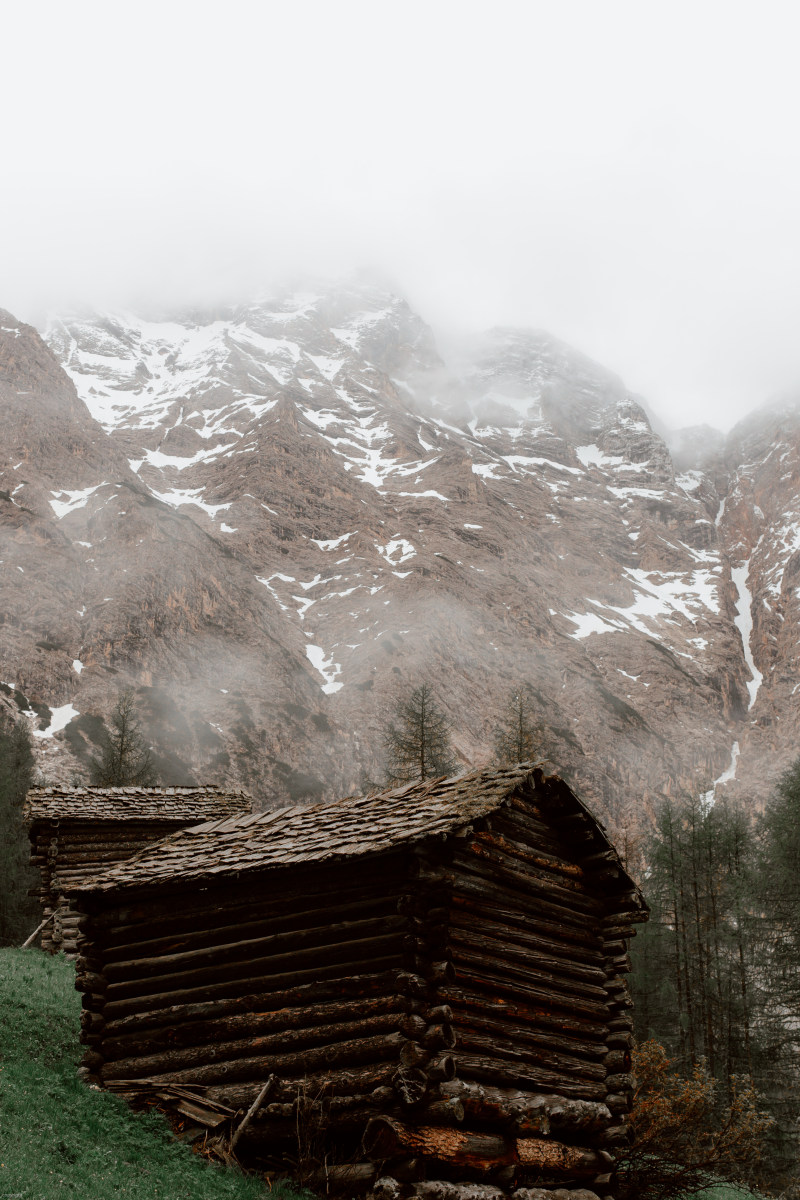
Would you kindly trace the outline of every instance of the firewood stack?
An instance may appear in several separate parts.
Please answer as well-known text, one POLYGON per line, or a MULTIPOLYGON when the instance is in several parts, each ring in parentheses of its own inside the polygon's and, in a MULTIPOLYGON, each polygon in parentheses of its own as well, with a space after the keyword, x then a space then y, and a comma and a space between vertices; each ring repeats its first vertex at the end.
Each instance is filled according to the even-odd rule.
POLYGON ((252 809, 252 798, 244 792, 231 792, 212 787, 126 788, 78 787, 73 788, 48 787, 29 790, 23 811, 31 843, 31 865, 40 869, 41 883, 35 893, 40 897, 43 910, 42 948, 54 954, 62 949, 68 956, 75 956, 78 918, 65 899, 65 890, 87 875, 93 875, 106 866, 127 859, 147 845, 160 840, 180 828, 225 815, 244 814, 252 809))
POLYGON ((77 986, 84 992, 84 1073, 90 1080, 133 1095, 172 1084, 243 1115, 264 1094, 237 1137, 236 1155, 268 1168, 293 1170, 300 1180, 324 1191, 372 1191, 377 1200, 485 1200, 513 1195, 519 1200, 613 1196, 614 1149, 625 1142, 632 1089, 626 941, 647 910, 599 824, 563 782, 537 764, 402 787, 376 796, 224 820, 185 830, 75 889, 73 900, 82 914, 77 986))

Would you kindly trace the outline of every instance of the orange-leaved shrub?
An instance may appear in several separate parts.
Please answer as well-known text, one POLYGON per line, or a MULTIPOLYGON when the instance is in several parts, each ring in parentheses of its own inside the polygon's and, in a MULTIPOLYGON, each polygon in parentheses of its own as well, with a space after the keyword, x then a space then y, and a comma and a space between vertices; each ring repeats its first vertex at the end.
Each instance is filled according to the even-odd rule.
POLYGON ((745 1183, 754 1180, 774 1119, 760 1107, 760 1098, 748 1076, 731 1076, 726 1090, 710 1073, 705 1060, 700 1058, 688 1076, 681 1074, 660 1044, 651 1040, 636 1047, 633 1057, 633 1070, 637 1081, 630 1121, 634 1141, 621 1155, 617 1168, 620 1200, 669 1200, 700 1190, 721 1179, 745 1183))

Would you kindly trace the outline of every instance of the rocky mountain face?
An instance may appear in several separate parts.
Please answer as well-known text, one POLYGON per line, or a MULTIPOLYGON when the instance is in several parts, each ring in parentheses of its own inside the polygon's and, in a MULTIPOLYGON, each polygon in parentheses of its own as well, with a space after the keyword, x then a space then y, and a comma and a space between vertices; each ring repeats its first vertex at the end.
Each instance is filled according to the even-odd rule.
POLYGON ((513 687, 530 689, 547 754, 611 823, 618 837, 635 830, 659 794, 726 786, 760 799, 796 752, 800 546, 800 407, 787 403, 757 413, 725 439, 711 430, 684 430, 668 445, 620 380, 543 332, 493 330, 459 362, 442 362, 430 331, 402 300, 375 289, 355 287, 274 297, 237 308, 147 320, 131 314, 63 316, 39 333, 0 313, 0 579, 0 670, 4 703, 32 715, 45 774, 60 781, 85 774, 88 753, 118 692, 131 684, 158 751, 164 779, 246 785, 263 805, 347 794, 383 777, 383 722, 402 691, 426 679, 454 723, 454 745, 465 768, 489 760, 499 712, 513 687))

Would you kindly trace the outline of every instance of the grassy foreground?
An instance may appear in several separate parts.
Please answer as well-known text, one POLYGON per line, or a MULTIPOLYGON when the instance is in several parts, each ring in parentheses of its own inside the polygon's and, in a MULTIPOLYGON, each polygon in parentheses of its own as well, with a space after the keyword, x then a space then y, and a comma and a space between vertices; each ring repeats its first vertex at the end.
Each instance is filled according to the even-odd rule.
MULTIPOLYGON (((77 1077, 80 996, 74 991, 74 972, 71 962, 33 950, 0 949, 0 1197, 18 1200, 62 1200, 65 1196, 86 1200, 155 1200, 265 1200, 270 1191, 261 1179, 211 1164, 193 1154, 189 1147, 173 1141, 165 1120, 156 1114, 134 1114, 119 1097, 87 1088, 77 1077)), ((279 1194, 274 1188, 271 1195, 279 1200, 288 1200, 292 1193, 279 1194)))

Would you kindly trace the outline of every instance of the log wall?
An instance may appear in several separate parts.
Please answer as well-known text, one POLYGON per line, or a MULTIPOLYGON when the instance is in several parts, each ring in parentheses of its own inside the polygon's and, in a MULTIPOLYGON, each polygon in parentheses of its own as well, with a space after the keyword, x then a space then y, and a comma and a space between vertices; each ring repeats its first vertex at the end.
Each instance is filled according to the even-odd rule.
POLYGON ((150 897, 85 911, 76 986, 83 991, 83 1072, 91 1081, 119 1089, 182 1083, 200 1089, 208 1099, 240 1111, 251 1106, 269 1076, 275 1077, 267 1099, 251 1121, 236 1151, 272 1157, 297 1145, 299 1123, 357 1147, 367 1120, 378 1111, 402 1112, 439 1095, 439 1084, 454 1073, 448 1052, 454 1040, 448 1014, 428 1001, 439 967, 433 952, 443 941, 447 908, 434 902, 436 889, 420 884, 405 851, 345 867, 281 872, 275 885, 269 878, 212 888, 197 895, 150 897))
POLYGON ((511 796, 505 806, 463 833, 437 854, 418 847, 421 876, 448 889, 445 959, 432 1001, 450 1014, 454 1035, 455 1078, 440 1084, 440 1100, 404 1122, 383 1113, 369 1124, 365 1143, 373 1157, 385 1159, 385 1173, 375 1191, 408 1193, 407 1179, 424 1163, 427 1184, 413 1184, 416 1193, 459 1199, 459 1190, 479 1186, 529 1196, 613 1196, 613 1151, 628 1140, 626 1121, 632 1098, 630 1002, 623 977, 629 968, 625 945, 642 913, 639 896, 624 893, 625 880, 613 851, 592 833, 591 823, 550 797, 545 811, 528 792, 511 796))

